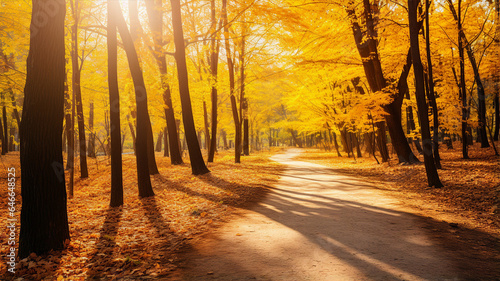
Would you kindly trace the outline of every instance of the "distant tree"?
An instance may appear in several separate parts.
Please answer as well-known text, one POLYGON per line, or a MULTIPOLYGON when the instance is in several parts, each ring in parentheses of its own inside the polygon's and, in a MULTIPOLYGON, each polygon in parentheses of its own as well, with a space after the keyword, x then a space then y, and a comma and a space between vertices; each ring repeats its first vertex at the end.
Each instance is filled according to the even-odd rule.
POLYGON ((64 108, 65 52, 64 29, 64 23, 66 7, 64 0, 50 1, 34 0, 32 7, 30 47, 27 62, 27 72, 20 132, 20 159, 22 172, 21 177, 22 186, 21 191, 22 200, 19 257, 24 258, 33 252, 40 254, 52 249, 56 250, 64 248, 66 240, 70 239, 67 212, 67 202, 62 152, 62 139, 64 108), (39 19, 45 19, 42 23, 39 19))
POLYGON ((175 57, 177 64, 177 69, 179 84, 179 88, 181 99, 182 113, 185 135, 189 153, 191 163, 192 171, 194 175, 204 174, 210 172, 206 166, 202 156, 200 146, 198 141, 193 116, 188 81, 188 74, 186 60, 185 47, 182 23, 180 0, 171 0, 172 14, 172 23, 174 35, 175 51, 175 57))

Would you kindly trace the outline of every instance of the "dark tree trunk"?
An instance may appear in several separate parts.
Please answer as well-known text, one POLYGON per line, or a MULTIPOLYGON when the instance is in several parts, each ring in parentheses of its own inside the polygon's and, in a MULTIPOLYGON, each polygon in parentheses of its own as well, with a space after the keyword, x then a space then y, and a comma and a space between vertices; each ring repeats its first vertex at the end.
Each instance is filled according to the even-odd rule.
POLYGON ((160 131, 159 135, 158 133, 158 137, 157 139, 155 151, 157 152, 161 152, 162 148, 163 136, 163 131, 160 131))
POLYGON ((439 153, 439 117, 437 105, 434 88, 434 83, 432 62, 430 46, 430 29, 429 16, 430 18, 429 9, 429 0, 425 0, 426 11, 425 17, 426 27, 426 47, 427 63, 428 67, 427 76, 428 86, 427 91, 427 95, 430 104, 432 108, 433 116, 433 137, 432 139, 433 143, 433 147, 434 159, 437 169, 441 169, 441 159, 439 153))
POLYGON ((67 73, 65 73, 64 95, 64 104, 65 120, 64 118, 65 126, 66 141, 67 147, 66 151, 67 153, 67 157, 66 170, 69 170, 70 166, 70 154, 71 148, 70 146, 72 142, 71 127, 71 106, 69 92, 69 87, 67 81, 67 73))
POLYGON ((184 38, 182 26, 181 11, 180 0, 171 0, 172 14, 172 23, 174 36, 175 50, 175 57, 177 64, 177 68, 181 101, 184 129, 190 157, 192 172, 195 175, 204 174, 210 172, 206 166, 202 156, 199 144, 196 135, 196 129, 194 123, 188 84, 188 76, 185 51, 184 38))
POLYGON ((149 117, 148 115, 147 122, 148 120, 147 140, 147 148, 148 158, 149 174, 152 175, 159 174, 155 158, 154 143, 152 128, 149 117))
MULTIPOLYGON (((204 146, 207 151, 209 150, 210 142, 210 137, 208 119, 208 115, 206 106, 206 102, 204 100, 203 104, 204 120, 204 133, 205 139, 204 146)), ((200 141, 201 144, 201 138, 199 141, 200 141)))
POLYGON ((134 155, 138 155, 136 153, 136 136, 134 126, 130 120, 130 116, 128 115, 126 116, 129 127, 131 133, 133 144, 134 155))
POLYGON ((10 134, 9 147, 9 151, 15 151, 14 137, 15 135, 15 127, 11 126, 10 129, 10 134))
POLYGON ((154 191, 153 191, 149 174, 148 157, 148 130, 150 130, 150 124, 147 103, 147 95, 142 73, 137 55, 132 38, 128 30, 119 2, 115 1, 109 1, 113 5, 113 9, 117 9, 117 26, 123 42, 128 59, 130 71, 132 75, 135 90, 137 113, 137 125, 136 148, 136 157, 138 181, 139 197, 143 198, 145 197, 154 196, 154 191))
MULTIPOLYGON (((460 92, 460 96, 462 103, 462 152, 464 160, 469 158, 468 153, 468 126, 467 122, 468 118, 468 114, 467 97, 465 81, 464 52, 462 37, 459 32, 458 38, 458 42, 460 71, 460 81, 459 86, 460 92)), ((461 14, 461 0, 458 0, 458 19, 457 23, 458 25, 457 29, 460 30, 462 29, 461 14)), ((450 1, 449 3, 450 8, 454 9, 453 5, 450 1)))
MULTIPOLYGON (((495 72, 494 100, 494 121, 495 119, 494 129, 493 140, 498 142, 500 131, 500 69, 497 68, 495 72)), ((496 35, 498 39, 500 35, 500 0, 495 0, 496 20, 496 35)), ((500 60, 500 43, 498 40, 494 46, 496 46, 497 54, 497 58, 496 56, 497 61, 500 60)))
POLYGON ((2 150, 1 155, 4 155, 8 152, 3 149, 3 144, 5 141, 6 136, 4 136, 4 132, 2 123, 4 123, 0 121, 0 138, 2 142, 2 150))
POLYGON ((420 56, 419 43, 418 38, 420 27, 418 26, 417 15, 417 4, 420 0, 408 0, 408 10, 410 34, 411 53, 414 69, 416 93, 415 93, 417 101, 419 120, 420 120, 422 136, 424 148, 424 162, 428 181, 428 185, 437 188, 439 188, 443 186, 439 178, 432 153, 432 142, 429 127, 428 110, 425 96, 423 68, 420 56))
POLYGON ((241 42, 241 49, 239 58, 240 62, 240 122, 240 128, 242 125, 243 133, 242 131, 243 136, 242 143, 243 155, 249 155, 249 146, 248 137, 249 133, 248 120, 248 100, 245 96, 245 38, 245 34, 246 30, 245 26, 243 26, 241 42))
POLYGON ((70 239, 67 212, 67 201, 63 166, 62 145, 62 136, 64 112, 65 49, 64 35, 65 1, 52 1, 53 5, 45 6, 47 1, 33 0, 30 46, 27 62, 27 72, 20 132, 21 150, 20 157, 22 172, 21 177, 22 186, 21 191, 22 200, 19 254, 20 260, 26 257, 31 253, 42 254, 52 249, 57 250, 63 249, 68 239, 70 239), (42 26, 38 21, 42 18, 47 19, 42 26), (49 9, 51 16, 47 16, 47 9, 49 9))
MULTIPOLYGON (((372 7, 368 0, 364 0, 364 17, 367 27, 366 36, 362 31, 358 23, 355 11, 351 7, 347 10, 349 15, 353 18, 352 27, 354 36, 358 51, 363 61, 363 65, 368 82, 372 92, 380 91, 386 87, 386 81, 383 75, 377 49, 377 33, 375 27, 376 24, 373 18, 372 11, 372 7), (368 38, 363 37, 368 36, 368 38)), ((399 161, 412 163, 418 161, 411 150, 408 143, 401 124, 401 106, 404 93, 398 92, 393 101, 383 108, 390 114, 384 116, 386 122, 390 133, 392 143, 398 156, 399 161)), ((376 125, 378 129, 378 140, 379 149, 382 155, 383 160, 387 161, 389 157, 387 150, 387 145, 383 141, 386 132, 381 130, 387 126, 378 121, 376 125)), ((403 83, 402 79, 406 79, 409 69, 407 71, 405 67, 399 81, 403 83)))
POLYGON ((2 100, 4 105, 3 105, 2 109, 3 129, 3 136, 4 136, 2 144, 2 154, 6 154, 9 150, 9 140, 7 116, 6 105, 5 107, 4 97, 2 93, 2 100))
MULTIPOLYGON (((210 144, 206 146, 208 146, 208 162, 213 162, 215 154, 217 143, 217 119, 218 95, 217 90, 218 70, 219 48, 219 43, 218 36, 219 32, 216 32, 216 21, 215 0, 211 0, 211 19, 212 23, 211 46, 210 67, 212 79, 211 100, 211 129, 212 133, 210 139, 210 144)), ((217 30, 221 29, 223 20, 221 19, 217 30)))
POLYGON ((72 43, 72 50, 71 54, 72 60, 72 87, 75 99, 78 129, 79 143, 80 173, 81 178, 88 178, 87 155, 86 150, 85 129, 83 111, 80 82, 81 78, 78 52, 78 29, 80 8, 79 7, 79 0, 71 0, 72 15, 74 22, 71 33, 72 43))
POLYGON ((12 100, 13 112, 19 129, 20 125, 20 118, 19 113, 17 107, 15 98, 14 93, 12 90, 12 88, 9 88, 9 92, 12 100))
POLYGON ((337 140, 337 136, 335 132, 333 132, 333 139, 336 151, 337 151, 337 155, 340 157, 342 157, 342 156, 339 150, 339 146, 337 140))
POLYGON ((478 132, 481 138, 481 147, 484 148, 489 147, 489 143, 487 138, 486 125, 486 98, 483 84, 480 75, 478 65, 474 56, 471 44, 468 41, 462 28, 461 15, 461 0, 458 1, 458 11, 456 11, 451 0, 448 0, 448 5, 453 16, 458 25, 459 43, 462 47, 461 49, 459 46, 459 52, 461 51, 463 55, 464 47, 466 51, 474 73, 474 78, 477 85, 478 99, 478 117, 479 123, 478 132))
POLYGON ((164 127, 163 135, 164 145, 164 157, 169 157, 169 146, 168 131, 167 127, 164 127))
POLYGON ((107 38, 108 60, 108 79, 110 110, 110 122, 111 130, 110 134, 111 140, 111 191, 110 206, 115 207, 123 205, 123 187, 122 164, 122 153, 120 139, 121 132, 120 125, 120 106, 118 80, 117 72, 118 68, 117 61, 117 42, 116 21, 118 17, 118 8, 111 3, 115 0, 108 0, 108 17, 107 38))
POLYGON ((167 73, 167 66, 165 54, 161 51, 165 43, 162 36, 163 32, 162 25, 163 25, 162 18, 163 13, 162 10, 162 1, 158 0, 149 1, 151 0, 145 1, 149 22, 150 28, 153 32, 154 50, 153 54, 159 68, 161 81, 163 92, 163 98, 165 105, 165 112, 169 141, 168 141, 170 153, 171 164, 176 165, 182 164, 183 162, 181 155, 179 144, 179 136, 177 127, 175 121, 175 117, 172 103, 170 86, 168 82, 167 73))
POLYGON ((90 134, 89 132, 88 151, 88 155, 89 157, 94 158, 96 157, 95 148, 95 142, 94 123, 94 104, 95 103, 91 102, 89 108, 89 128, 90 134))

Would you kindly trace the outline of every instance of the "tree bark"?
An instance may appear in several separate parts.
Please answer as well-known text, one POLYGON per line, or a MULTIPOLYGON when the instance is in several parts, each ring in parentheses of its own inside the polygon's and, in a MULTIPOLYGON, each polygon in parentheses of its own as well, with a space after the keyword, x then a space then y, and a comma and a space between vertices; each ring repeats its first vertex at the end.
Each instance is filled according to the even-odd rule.
POLYGON ((79 0, 71 0, 72 15, 74 22, 71 29, 72 47, 71 58, 72 56, 72 88, 74 95, 76 105, 76 109, 79 141, 80 175, 81 178, 87 178, 88 176, 87 158, 85 134, 85 129, 83 111, 80 81, 81 77, 78 52, 78 29, 80 8, 79 7, 79 0))
POLYGON ((189 152, 191 164, 192 172, 195 175, 204 174, 210 172, 204 162, 196 135, 196 130, 194 122, 188 83, 188 76, 183 31, 182 24, 180 0, 171 0, 172 14, 172 23, 174 36, 175 52, 175 57, 177 64, 177 69, 179 84, 179 89, 181 98, 182 114, 185 134, 189 152))
POLYGON ((162 148, 163 136, 163 131, 160 131, 159 135, 158 133, 158 137, 157 139, 155 151, 157 152, 161 152, 162 148))
POLYGON ((2 105, 3 103, 2 110, 3 128, 4 133, 3 131, 4 138, 2 142, 2 153, 4 154, 8 153, 9 149, 9 138, 7 117, 7 113, 4 96, 2 93, 2 105))
POLYGON ((95 103, 91 102, 89 108, 89 128, 90 134, 89 132, 88 151, 88 156, 92 158, 94 158, 96 157, 95 146, 95 142, 94 123, 94 104, 95 103))
POLYGON ((154 196, 154 191, 153 191, 149 174, 148 153, 148 131, 150 128, 150 124, 147 103, 147 94, 142 72, 132 38, 128 30, 119 2, 115 1, 109 1, 113 5, 113 9, 117 9, 117 26, 123 42, 128 60, 130 71, 132 75, 135 90, 137 114, 136 158, 138 181, 139 197, 143 198, 145 197, 154 196))
POLYGON ((19 254, 20 260, 26 257, 31 253, 42 254, 52 249, 57 250, 63 249, 70 238, 67 211, 67 201, 63 166, 62 145, 62 137, 64 110, 65 50, 64 33, 65 1, 60 0, 48 2, 41 0, 34 0, 32 10, 30 46, 27 62, 27 72, 20 132, 21 153, 20 158, 22 172, 21 177, 22 186, 21 191, 22 200, 19 254), (46 19, 43 25, 39 22, 41 18, 46 19), (47 16, 47 11, 51 11, 51 16, 47 16))
MULTIPOLYGON (((494 141, 498 141, 500 132, 500 70, 498 67, 495 72, 495 84, 494 89, 495 93, 494 100, 494 119, 495 121, 493 139, 494 141)), ((500 38, 500 22, 500 0, 495 0, 496 20, 496 32, 497 40, 495 43, 496 57, 497 61, 500 60, 500 38)))
MULTIPOLYGON (((372 7, 368 0, 363 0, 364 8, 364 17, 367 27, 366 35, 361 31, 355 11, 351 6, 347 11, 352 20, 352 28, 357 48, 362 59, 364 68, 368 83, 373 93, 384 89, 387 85, 382 70, 378 54, 376 41, 377 35, 375 27, 376 24, 373 18, 372 11, 372 7)), ((383 108, 390 114, 384 116, 386 122, 388 127, 392 142, 398 156, 399 162, 407 162, 411 163, 418 162, 418 160, 410 149, 408 142, 401 124, 401 106, 404 93, 398 92, 393 101, 383 108)), ((383 161, 387 161, 388 157, 387 146, 384 142, 385 136, 385 125, 377 121, 376 125, 378 129, 378 140, 379 149, 382 154, 383 161)), ((408 76, 404 69, 400 78, 400 82, 408 76)))
POLYGON ((408 12, 410 33, 411 55, 414 69, 416 93, 415 93, 417 101, 419 119, 420 121, 422 135, 424 152, 424 162, 428 181, 428 185, 437 188, 439 188, 443 186, 439 178, 432 153, 432 142, 429 127, 428 113, 424 85, 424 78, 422 62, 421 63, 418 37, 420 28, 418 25, 417 16, 417 7, 419 0, 408 0, 408 12))
MULTIPOLYGON (((213 162, 215 154, 217 143, 217 122, 218 92, 217 88, 218 76, 219 43, 218 36, 219 33, 216 31, 215 0, 211 0, 211 17, 212 25, 211 44, 210 69, 212 78, 211 99, 211 129, 212 133, 210 139, 210 144, 206 146, 208 146, 208 162, 213 162)), ((220 21, 218 31, 222 26, 222 18, 220 21)))
POLYGON ((123 186, 122 163, 122 152, 120 138, 121 138, 120 119, 120 105, 118 81, 117 42, 117 28, 118 8, 111 3, 115 0, 108 0, 108 15, 107 38, 108 62, 108 83, 109 93, 110 115, 110 126, 111 130, 110 134, 111 142, 111 191, 110 206, 115 207, 123 205, 123 186))

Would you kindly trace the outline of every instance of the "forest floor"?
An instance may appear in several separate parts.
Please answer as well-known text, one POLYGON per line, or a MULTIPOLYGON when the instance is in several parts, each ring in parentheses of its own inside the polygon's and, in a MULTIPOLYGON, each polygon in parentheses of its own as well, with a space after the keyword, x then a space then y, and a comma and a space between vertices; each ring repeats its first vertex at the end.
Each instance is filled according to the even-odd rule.
MULTIPOLYGON (((71 240, 66 250, 51 252, 42 256, 33 255, 17 263, 16 274, 7 273, 6 257, 8 250, 7 240, 9 229, 0 232, 0 253, 2 257, 0 280, 84 280, 88 279, 121 280, 126 277, 136 279, 162 279, 177 267, 176 253, 180 247, 196 236, 222 224, 237 207, 249 206, 265 195, 268 187, 276 183, 283 166, 269 160, 270 153, 263 153, 242 157, 242 164, 234 164, 234 156, 229 151, 216 154, 216 162, 208 165, 211 173, 200 176, 192 176, 189 163, 175 166, 171 165, 169 159, 158 153, 156 159, 160 174, 151 177, 155 196, 143 199, 138 198, 136 166, 134 155, 123 154, 124 206, 117 208, 109 208, 110 192, 110 158, 101 155, 95 159, 89 158, 89 177, 80 180, 78 168, 76 170, 74 198, 68 199, 68 213, 71 240)), ((0 180, 0 223, 5 226, 8 219, 7 168, 16 167, 16 198, 17 238, 19 234, 21 201, 19 152, 11 152, 0 158, 3 169, 0 180)))

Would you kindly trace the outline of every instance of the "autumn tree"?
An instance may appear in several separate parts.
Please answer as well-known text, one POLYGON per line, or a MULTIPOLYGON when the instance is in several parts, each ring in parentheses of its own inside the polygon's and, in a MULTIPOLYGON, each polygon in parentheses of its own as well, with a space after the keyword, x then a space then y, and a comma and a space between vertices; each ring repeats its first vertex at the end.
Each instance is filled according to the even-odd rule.
POLYGON ((30 31, 31 35, 29 52, 27 60, 27 72, 20 132, 21 150, 20 156, 22 173, 21 175, 22 185, 21 195, 22 199, 19 257, 24 258, 33 252, 40 254, 52 249, 56 250, 64 248, 66 241, 70 238, 69 233, 65 179, 63 170, 62 139, 64 108, 65 50, 64 34, 65 0, 54 1, 34 0, 33 4, 30 31))
POLYGON ((133 80, 135 92, 137 113, 137 126, 136 149, 136 157, 138 181, 139 195, 141 198, 146 197, 153 196, 154 192, 152 188, 149 169, 147 144, 148 140, 148 129, 150 129, 150 125, 147 103, 147 94, 143 76, 138 57, 132 38, 126 24, 120 5, 117 1, 110 1, 112 9, 118 10, 116 22, 126 53, 130 70, 133 80))
POLYGON ((162 49, 165 44, 163 37, 163 22, 162 1, 158 0, 145 0, 149 23, 152 34, 154 46, 152 52, 158 66, 160 74, 160 80, 163 92, 163 100, 166 108, 164 109, 168 133, 164 134, 166 139, 168 135, 168 149, 165 145, 165 151, 170 150, 170 160, 173 165, 178 165, 183 163, 183 161, 180 153, 178 132, 177 130, 174 112, 171 94, 171 88, 168 79, 166 55, 162 49))
POLYGON ((179 84, 179 88, 181 100, 183 121, 185 134, 188 147, 192 170, 194 175, 204 174, 210 172, 204 162, 197 136, 193 116, 189 91, 189 82, 186 61, 185 46, 182 22, 180 0, 171 0, 172 14, 172 25, 174 34, 175 54, 179 84))
POLYGON ((418 0, 408 0, 408 13, 410 34, 411 50, 411 56, 413 64, 416 90, 415 95, 417 100, 418 114, 420 121, 423 145, 424 161, 428 181, 428 185, 437 188, 441 188, 443 185, 440 180, 437 171, 433 157, 432 150, 432 141, 429 128, 428 109, 425 95, 423 67, 420 56, 419 41, 419 30, 422 28, 419 26, 417 8, 420 1, 418 0))
POLYGON ((108 63, 108 71, 110 123, 111 153, 111 191, 110 206, 114 207, 123 205, 123 186, 122 163, 121 139, 120 118, 120 106, 117 67, 117 28, 116 23, 118 8, 112 4, 113 0, 108 0, 107 3, 108 8, 107 37, 108 63))

